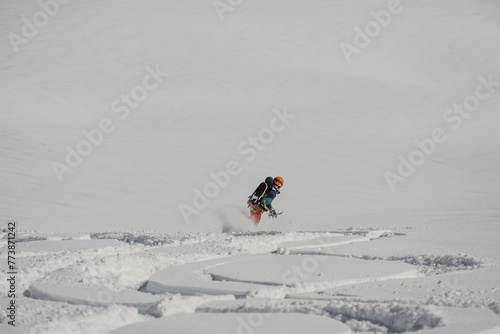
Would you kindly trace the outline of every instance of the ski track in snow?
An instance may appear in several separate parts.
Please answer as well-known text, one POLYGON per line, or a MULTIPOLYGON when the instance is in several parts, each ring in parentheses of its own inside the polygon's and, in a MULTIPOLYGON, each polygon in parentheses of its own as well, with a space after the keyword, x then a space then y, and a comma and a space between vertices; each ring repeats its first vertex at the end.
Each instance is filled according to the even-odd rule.
MULTIPOLYGON (((19 320, 21 328, 29 329, 29 333, 66 333, 69 327, 73 333, 106 333, 120 327, 182 312, 256 312, 263 313, 288 312, 323 315, 341 321, 355 332, 400 332, 445 326, 442 312, 430 306, 460 307, 489 310, 500 315, 498 288, 489 296, 464 288, 457 294, 451 294, 453 286, 442 294, 410 301, 400 298, 389 300, 380 298, 372 299, 338 292, 340 288, 355 290, 359 287, 386 282, 403 282, 441 276, 439 274, 494 267, 494 261, 483 261, 476 257, 460 255, 448 257, 416 255, 410 258, 396 257, 386 259, 334 254, 344 246, 370 242, 384 238, 401 238, 406 234, 389 230, 351 230, 331 232, 265 232, 245 231, 219 234, 209 233, 164 234, 153 232, 135 230, 127 232, 113 232, 78 235, 55 235, 27 232, 20 232, 19 252, 19 290, 25 293, 19 300, 19 312, 30 315, 19 320), (301 267, 302 272, 290 282, 281 281, 287 268, 301 267), (366 276, 358 276, 364 269, 369 271, 366 276), (426 270, 437 267, 441 270, 426 270), (354 268, 360 262, 359 269, 354 268)), ((0 328, 10 330, 6 325, 6 313, 2 310, 0 314, 0 328)), ((6 258, 6 248, 2 247, 0 257, 6 258)), ((0 288, 6 291, 6 282, 0 282, 0 288)))

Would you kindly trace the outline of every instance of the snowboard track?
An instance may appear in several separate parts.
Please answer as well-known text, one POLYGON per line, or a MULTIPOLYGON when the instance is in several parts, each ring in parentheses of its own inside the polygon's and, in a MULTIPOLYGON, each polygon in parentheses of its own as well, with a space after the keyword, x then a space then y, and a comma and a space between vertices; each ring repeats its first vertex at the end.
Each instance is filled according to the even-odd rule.
MULTIPOLYGON (((387 333, 395 333, 410 332, 443 325, 443 319, 432 307, 436 306, 488 308, 500 316, 500 303, 493 298, 487 299, 466 299, 448 298, 445 294, 436 296, 431 300, 412 302, 396 299, 387 301, 375 300, 365 300, 352 296, 317 290, 304 299, 291 295, 279 297, 260 296, 253 294, 231 301, 220 302, 220 306, 212 306, 209 301, 217 296, 206 299, 207 304, 202 302, 194 311, 219 313, 223 312, 294 313, 315 314, 329 317, 343 322, 356 333, 376 332, 387 333)), ((400 237, 406 234, 383 230, 365 229, 363 230, 344 230, 325 232, 307 231, 295 232, 265 231, 252 231, 215 234, 211 233, 165 234, 152 231, 135 230, 124 232, 103 232, 90 234, 91 239, 113 239, 122 241, 128 248, 115 247, 117 251, 124 252, 140 260, 148 250, 189 249, 204 253, 206 257, 197 257, 185 255, 162 267, 166 268, 182 264, 188 264, 207 259, 222 259, 231 255, 247 255, 251 247, 255 247, 256 242, 265 245, 261 253, 252 252, 252 254, 266 254, 275 253, 285 256, 292 253, 284 254, 276 251, 282 242, 317 240, 319 235, 329 241, 332 234, 356 237, 355 242, 369 242, 378 238, 400 237), (375 231, 376 237, 370 237, 375 231)), ((489 260, 466 254, 450 255, 416 255, 381 257, 365 255, 360 256, 324 253, 297 249, 292 254, 350 257, 368 261, 380 260, 405 262, 416 267, 427 276, 456 271, 474 270, 488 266, 489 260)), ((113 257, 113 249, 108 249, 101 255, 90 250, 73 250, 52 252, 67 259, 65 266, 57 263, 54 272, 66 267, 73 270, 85 262, 95 262, 105 267, 107 257, 113 257), (70 261, 71 254, 75 254, 76 258, 81 254, 89 254, 75 262, 70 261)), ((140 311, 144 316, 163 317, 160 301, 156 306, 140 311)), ((124 289, 146 293, 147 280, 139 280, 124 289)), ((26 255, 45 265, 51 253, 40 255, 26 255)), ((50 266, 46 266, 35 278, 38 279, 51 276, 50 266)), ((279 290, 284 287, 264 282, 250 282, 271 289, 279 290)), ((23 237, 23 242, 44 240, 44 236, 28 235, 23 237)), ((208 275, 213 282, 226 279, 215 275, 208 275)), ((53 304, 60 301, 51 301, 50 296, 43 300, 37 300, 37 303, 49 302, 53 304)), ((31 292, 26 289, 24 298, 33 299, 31 292)), ((87 305, 83 302, 82 307, 101 308, 106 306, 87 305)), ((182 300, 193 297, 178 296, 182 300)), ((117 256, 118 261, 125 257, 117 256)), ((170 298, 167 293, 164 300, 170 298)), ((314 242, 310 244, 317 246, 314 242)))
POLYGON ((254 300, 249 300, 221 303, 198 307, 195 312, 213 312, 218 313, 231 312, 248 313, 253 312, 264 313, 274 313, 278 312, 311 314, 329 317, 344 323, 355 333, 377 332, 382 333, 397 333, 410 332, 442 326, 444 320, 430 307, 419 305, 406 305, 394 302, 364 301, 353 301, 340 299, 326 302, 322 301, 284 299, 286 300, 270 300, 266 301, 254 300))

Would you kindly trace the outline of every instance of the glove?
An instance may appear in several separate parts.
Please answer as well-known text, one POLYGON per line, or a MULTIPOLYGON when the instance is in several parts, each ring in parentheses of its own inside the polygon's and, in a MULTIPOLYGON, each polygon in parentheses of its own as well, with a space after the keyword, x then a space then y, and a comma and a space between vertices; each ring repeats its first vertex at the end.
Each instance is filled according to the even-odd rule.
POLYGON ((269 217, 273 218, 277 218, 278 216, 275 210, 274 209, 270 211, 269 216, 269 217))

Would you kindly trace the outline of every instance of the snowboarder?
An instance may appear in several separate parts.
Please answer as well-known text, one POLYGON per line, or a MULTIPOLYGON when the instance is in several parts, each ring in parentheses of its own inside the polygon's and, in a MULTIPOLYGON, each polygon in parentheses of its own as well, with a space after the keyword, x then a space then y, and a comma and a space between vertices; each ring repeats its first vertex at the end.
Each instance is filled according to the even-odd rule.
POLYGON ((272 177, 267 177, 264 182, 262 182, 248 199, 247 203, 250 208, 250 217, 256 226, 259 224, 261 217, 263 212, 269 211, 269 217, 275 218, 282 213, 277 213, 272 206, 271 202, 273 201, 277 194, 281 194, 279 190, 283 185, 283 178, 278 176, 273 179, 272 177))

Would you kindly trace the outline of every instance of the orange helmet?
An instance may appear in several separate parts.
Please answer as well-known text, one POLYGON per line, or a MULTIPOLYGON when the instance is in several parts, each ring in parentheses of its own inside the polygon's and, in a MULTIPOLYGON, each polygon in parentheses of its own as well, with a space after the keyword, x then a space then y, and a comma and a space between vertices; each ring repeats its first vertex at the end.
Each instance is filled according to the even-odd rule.
POLYGON ((277 177, 274 178, 273 182, 275 186, 279 187, 279 188, 283 186, 284 182, 282 177, 277 176, 277 177))

